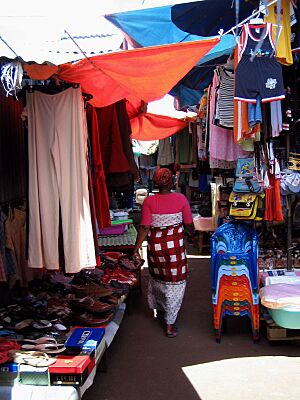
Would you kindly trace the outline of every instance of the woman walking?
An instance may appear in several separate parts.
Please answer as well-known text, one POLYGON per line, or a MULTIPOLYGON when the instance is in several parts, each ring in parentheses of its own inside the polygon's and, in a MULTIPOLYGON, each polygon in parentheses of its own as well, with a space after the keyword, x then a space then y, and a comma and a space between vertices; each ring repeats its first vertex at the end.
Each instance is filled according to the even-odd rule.
POLYGON ((158 314, 163 315, 166 323, 166 335, 171 338, 176 337, 177 333, 175 322, 182 303, 186 286, 187 274, 187 262, 186 253, 184 245, 184 225, 191 234, 193 230, 193 223, 192 216, 189 204, 185 196, 179 193, 171 193, 171 189, 173 185, 173 176, 171 171, 166 168, 160 168, 155 171, 153 181, 159 188, 159 193, 155 195, 147 197, 142 206, 142 215, 140 227, 135 246, 134 253, 134 257, 139 257, 139 250, 144 240, 148 237, 148 258, 149 274, 148 299, 149 307, 157 311, 158 314))

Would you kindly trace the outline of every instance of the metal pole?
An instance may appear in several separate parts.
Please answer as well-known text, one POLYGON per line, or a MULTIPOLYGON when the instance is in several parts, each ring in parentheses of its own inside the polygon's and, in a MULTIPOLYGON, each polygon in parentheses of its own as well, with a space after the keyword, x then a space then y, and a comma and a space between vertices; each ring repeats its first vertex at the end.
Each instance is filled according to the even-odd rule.
MULTIPOLYGON (((287 269, 288 271, 292 270, 292 225, 291 204, 291 196, 287 194, 286 198, 287 218, 286 216, 287 232, 287 244, 286 242, 287 248, 287 269)), ((286 134, 286 160, 288 160, 288 158, 290 150, 290 138, 289 134, 286 134)))

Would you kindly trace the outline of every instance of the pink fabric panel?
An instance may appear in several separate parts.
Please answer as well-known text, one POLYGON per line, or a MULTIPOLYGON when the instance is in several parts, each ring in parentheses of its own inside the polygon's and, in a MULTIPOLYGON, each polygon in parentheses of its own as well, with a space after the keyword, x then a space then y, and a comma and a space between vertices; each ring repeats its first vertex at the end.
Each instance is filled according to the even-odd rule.
POLYGON ((211 90, 210 113, 210 119, 209 123, 210 127, 210 143, 209 145, 210 157, 214 159, 229 161, 236 161, 239 156, 246 154, 239 145, 234 143, 233 131, 222 128, 213 124, 213 119, 215 108, 215 90, 218 84, 218 78, 215 73, 211 90))

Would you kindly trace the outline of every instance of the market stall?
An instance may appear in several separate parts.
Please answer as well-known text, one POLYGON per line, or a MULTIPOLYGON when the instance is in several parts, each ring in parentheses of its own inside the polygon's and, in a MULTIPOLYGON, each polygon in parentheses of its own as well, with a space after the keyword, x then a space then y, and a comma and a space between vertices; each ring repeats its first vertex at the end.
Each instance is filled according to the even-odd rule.
MULTIPOLYGON (((176 43, 163 39, 152 46, 87 57, 80 47, 81 60, 75 63, 64 63, 57 66, 2 59, 2 82, 8 98, 1 88, 0 133, 1 190, 0 195, 0 283, 3 296, 0 312, 0 394, 13 398, 31 396, 79 399, 92 383, 98 366, 103 362, 124 315, 126 304, 135 288, 141 289, 141 263, 137 263, 130 257, 136 241, 137 231, 130 210, 135 207, 134 190, 144 188, 144 196, 153 194, 152 176, 155 167, 168 167, 175 177, 172 190, 186 194, 194 214, 200 253, 211 234, 212 295, 216 340, 221 340, 223 316, 247 316, 251 319, 254 342, 259 341, 260 297, 270 306, 274 299, 259 291, 266 282, 260 278, 281 271, 283 276, 296 276, 299 265, 299 138, 297 124, 299 119, 298 58, 292 55, 291 46, 282 43, 290 34, 285 1, 281 20, 274 19, 275 2, 271 1, 269 15, 258 20, 250 16, 251 2, 242 7, 238 22, 232 9, 229 20, 223 22, 219 32, 188 34, 189 39, 176 43), (182 119, 148 113, 146 103, 160 98, 169 92, 176 93, 176 109, 185 113, 182 119), (179 93, 187 82, 198 97, 187 105, 179 93), (75 347, 72 340, 79 328, 83 329, 75 347), (102 332, 98 339, 88 337, 93 332, 102 332), (201 66, 203 60, 215 62, 211 65, 201 66), (203 79, 201 72, 208 72, 203 79)), ((111 17, 129 34, 119 17, 111 17)), ((289 308, 299 304, 290 300, 283 304, 289 308)), ((292 292, 298 295, 299 287, 295 283, 292 292)), ((254 13, 260 15, 265 6, 254 13)))
MULTIPOLYGON (((298 216, 299 196, 299 136, 297 127, 299 114, 298 63, 298 27, 299 7, 294 3, 291 9, 289 0, 279 3, 275 0, 266 2, 249 15, 246 9, 250 3, 240 3, 239 15, 242 20, 235 27, 232 14, 227 13, 227 3, 223 1, 224 12, 221 20, 216 14, 213 26, 226 32, 220 41, 172 91, 177 98, 178 109, 197 111, 198 118, 179 133, 171 137, 166 144, 159 142, 156 155, 142 147, 139 163, 141 171, 147 170, 142 186, 151 188, 151 170, 158 165, 167 165, 177 171, 177 188, 188 196, 197 215, 194 220, 195 228, 199 233, 197 242, 200 252, 208 245, 203 243, 223 223, 228 220, 235 221, 237 230, 242 220, 255 227, 258 240, 259 257, 253 271, 256 275, 266 270, 270 274, 295 275, 299 266, 299 220, 298 216), (160 150, 165 151, 165 144, 170 149, 165 163, 161 161, 160 150), (236 37, 226 47, 225 40, 227 34, 232 34, 236 37), (206 63, 211 57, 215 59, 215 65, 206 63), (191 99, 194 94, 201 98, 200 102, 191 99), (218 48, 220 60, 215 56, 218 48), (194 191, 198 196, 197 200, 193 195, 194 191)), ((194 35, 207 35, 212 34, 196 16, 196 11, 209 14, 209 7, 214 7, 213 2, 185 4, 148 10, 140 10, 110 15, 105 17, 125 33, 130 46, 137 47, 154 45, 159 40, 168 43, 175 36, 184 41, 193 40, 194 35), (163 26, 168 26, 168 32, 159 39, 155 31, 163 26), (141 26, 148 26, 146 36, 141 26)), ((235 309, 227 310, 227 314, 243 315, 245 303, 235 295, 235 309)), ((241 271, 236 265, 239 261, 233 260, 232 273, 234 277, 251 268, 243 263, 241 271)), ((257 309, 259 287, 265 283, 260 280, 258 285, 251 288, 254 303, 257 309)), ((244 258, 245 249, 231 251, 238 260, 239 250, 244 258)), ((294 337, 292 331, 281 337, 294 337)), ((214 272, 214 256, 212 252, 212 268, 214 272)), ((231 278, 239 286, 239 279, 231 278)), ((226 248, 225 252, 229 252, 229 242, 226 248)), ((298 317, 295 309, 293 316, 298 317)), ((222 271, 222 260, 219 266, 222 271)))

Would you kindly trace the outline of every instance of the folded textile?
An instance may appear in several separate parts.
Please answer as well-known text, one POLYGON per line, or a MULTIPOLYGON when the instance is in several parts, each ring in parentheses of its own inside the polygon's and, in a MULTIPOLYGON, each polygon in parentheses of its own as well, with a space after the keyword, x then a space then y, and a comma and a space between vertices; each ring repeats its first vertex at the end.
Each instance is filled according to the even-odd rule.
POLYGON ((272 309, 276 309, 290 307, 300 310, 300 284, 278 283, 267 286, 263 287, 260 291, 261 302, 264 306, 272 309))

